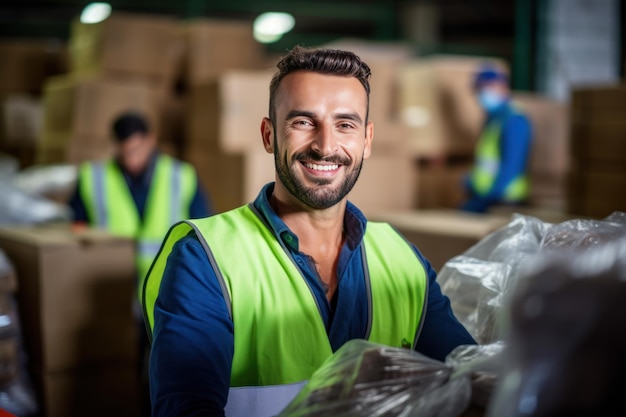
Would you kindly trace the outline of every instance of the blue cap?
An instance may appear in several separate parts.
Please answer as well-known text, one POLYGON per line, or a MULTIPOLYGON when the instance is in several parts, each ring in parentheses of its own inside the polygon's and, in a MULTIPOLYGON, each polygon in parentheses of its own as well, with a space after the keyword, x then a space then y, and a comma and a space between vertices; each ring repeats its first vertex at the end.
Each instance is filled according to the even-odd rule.
POLYGON ((500 81, 508 83, 508 75, 498 68, 491 64, 486 64, 481 67, 474 80, 474 89, 477 89, 486 83, 494 81, 500 81))

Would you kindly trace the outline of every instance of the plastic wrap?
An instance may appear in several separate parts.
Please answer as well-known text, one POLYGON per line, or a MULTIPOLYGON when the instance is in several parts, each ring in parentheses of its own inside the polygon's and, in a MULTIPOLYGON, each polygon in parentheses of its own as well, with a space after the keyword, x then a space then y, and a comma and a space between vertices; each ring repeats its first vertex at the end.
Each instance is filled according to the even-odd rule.
POLYGON ((515 214, 508 224, 487 236, 460 256, 450 259, 441 270, 438 277, 442 290, 450 299, 454 313, 476 340, 483 345, 504 339, 508 330, 508 319, 505 307, 519 280, 519 274, 531 258, 542 252, 550 252, 592 247, 599 244, 623 239, 626 235, 626 213, 616 211, 603 220, 575 219, 556 224, 544 222, 534 217, 515 214))
MULTIPOLYGON (((4 292, 0 294, 0 409, 8 411, 18 417, 27 417, 35 415, 38 409, 35 393, 27 369, 27 358, 22 342, 21 325, 16 301, 12 293, 4 292)), ((14 267, 1 249, 0 251, 0 276, 8 276, 14 273, 14 267)))
MULTIPOLYGON (((17 165, 13 159, 2 157, 0 160, 0 195, 2 195, 2 199, 0 199, 0 226, 9 225, 32 224, 59 221, 67 221, 71 220, 71 212, 69 207, 65 204, 58 203, 44 197, 20 188, 18 179, 21 174, 17 174, 17 165)), ((39 180, 45 175, 45 170, 43 174, 38 176, 39 180)))
MULTIPOLYGON (((596 242, 595 225, 593 231, 594 239, 573 239, 575 247, 565 250, 545 252, 535 257, 522 272, 519 284, 510 302, 511 329, 503 362, 507 365, 489 408, 489 417, 600 416, 623 416, 626 409, 626 397, 623 393, 626 360, 624 356, 626 313, 626 240, 613 235, 614 229, 604 234, 596 242), (614 237, 607 241, 602 241, 602 237, 614 237)), ((586 227, 577 222, 576 228, 582 227, 585 236, 586 227)), ((560 249, 565 240, 558 239, 560 249)))
MULTIPOLYGON (((484 415, 483 406, 472 403, 472 389, 474 381, 479 381, 477 372, 485 367, 488 358, 501 350, 500 346, 460 348, 449 355, 450 364, 431 359, 412 350, 388 347, 361 340, 351 340, 340 348, 310 379, 296 398, 285 409, 279 417, 314 416, 393 416, 448 417, 478 415, 484 415)), ((483 397, 488 390, 482 392, 483 397)))
POLYGON ((19 163, 17 159, 11 156, 3 154, 0 154, 0 182, 6 182, 11 180, 19 168, 19 163))
POLYGON ((76 165, 66 164, 58 165, 32 166, 15 174, 12 183, 15 187, 29 194, 40 196, 70 195, 76 184, 78 172, 76 165))
POLYGON ((71 209, 66 205, 52 201, 43 197, 32 195, 20 190, 10 183, 4 182, 0 182, 0 195, 2 195, 2 199, 0 199, 0 226, 7 225, 33 224, 58 221, 69 221, 71 218, 71 209))

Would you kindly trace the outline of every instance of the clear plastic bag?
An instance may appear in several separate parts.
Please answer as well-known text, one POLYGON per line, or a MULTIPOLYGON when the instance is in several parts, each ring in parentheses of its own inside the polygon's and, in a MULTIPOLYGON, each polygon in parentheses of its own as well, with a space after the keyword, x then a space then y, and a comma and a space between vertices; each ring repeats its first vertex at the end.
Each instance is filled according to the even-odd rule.
MULTIPOLYGON (((22 177, 18 170, 18 165, 14 157, 0 156, 0 194, 2 198, 0 202, 0 226, 9 225, 35 224, 48 222, 65 221, 70 221, 72 214, 69 206, 51 200, 27 187, 29 183, 32 189, 35 182, 40 181, 45 186, 46 182, 58 184, 63 181, 61 177, 68 177, 67 172, 63 173, 46 170, 42 170, 37 176, 30 177, 30 181, 26 180, 29 176, 22 177), (47 176, 47 180, 42 179, 47 176)), ((42 191, 41 185, 38 191, 42 191)))
MULTIPOLYGON (((599 241, 573 239, 574 247, 543 253, 534 257, 522 272, 519 284, 510 302, 511 331, 506 343, 509 347, 504 353, 502 379, 489 406, 488 416, 492 417, 603 416, 623 416, 626 409, 626 398, 623 394, 623 378, 626 373, 626 361, 624 357, 626 313, 626 241, 621 237, 616 238, 612 230, 607 235, 600 233, 599 241)), ((593 225, 594 237, 597 226, 604 230, 603 225, 593 225)), ((583 236, 589 230, 583 226, 583 236)))
POLYGON ((505 308, 518 282, 521 271, 529 262, 531 258, 543 252, 550 252, 592 247, 599 244, 623 239, 626 235, 626 213, 616 212, 602 220, 582 219, 575 219, 556 224, 544 222, 534 217, 515 214, 509 223, 486 237, 462 254, 449 260, 440 271, 438 278, 443 293, 450 298, 452 309, 459 320, 480 344, 492 343, 505 338, 508 331, 508 314, 505 308))
POLYGON ((492 367, 486 366, 488 358, 501 351, 501 346, 479 347, 460 347, 449 355, 450 361, 446 363, 434 360, 412 350, 388 347, 363 340, 351 340, 340 348, 310 379, 299 394, 281 413, 279 417, 314 416, 396 416, 445 417, 466 416, 468 412, 480 412, 481 406, 473 403, 472 387, 478 371, 492 367))
POLYGON ((45 197, 59 195, 70 195, 76 185, 78 173, 77 166, 70 164, 59 164, 57 165, 38 165, 29 167, 20 171, 15 174, 12 183, 18 189, 32 195, 45 197))

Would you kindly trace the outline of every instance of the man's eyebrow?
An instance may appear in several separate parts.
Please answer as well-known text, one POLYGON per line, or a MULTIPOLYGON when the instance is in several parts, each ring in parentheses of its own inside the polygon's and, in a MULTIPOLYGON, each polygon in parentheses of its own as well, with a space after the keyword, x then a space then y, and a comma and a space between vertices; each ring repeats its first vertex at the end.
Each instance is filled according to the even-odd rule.
POLYGON ((315 118, 315 114, 313 112, 302 110, 291 110, 286 116, 286 120, 288 120, 297 117, 302 117, 315 118))
POLYGON ((345 119, 351 120, 360 123, 358 124, 363 124, 362 118, 357 114, 359 113, 341 113, 334 115, 334 119, 338 120, 345 119))

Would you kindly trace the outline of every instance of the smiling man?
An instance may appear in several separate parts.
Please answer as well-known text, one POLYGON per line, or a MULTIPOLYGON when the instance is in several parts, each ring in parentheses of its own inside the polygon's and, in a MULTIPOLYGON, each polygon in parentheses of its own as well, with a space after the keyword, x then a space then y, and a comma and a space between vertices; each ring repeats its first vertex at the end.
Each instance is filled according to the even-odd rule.
POLYGON ((370 68, 351 52, 295 48, 278 63, 278 70, 270 84, 269 116, 262 120, 260 130, 265 150, 275 155, 276 181, 266 185, 253 203, 203 220, 182 222, 171 229, 146 280, 143 297, 144 312, 152 343, 150 373, 153 416, 269 416, 278 414, 320 365, 348 340, 359 338, 391 346, 411 348, 440 360, 458 345, 476 343, 451 312, 449 301, 440 291, 434 270, 418 250, 388 224, 369 222, 347 198, 357 180, 364 161, 370 156, 374 132, 373 122, 368 120, 370 68))

